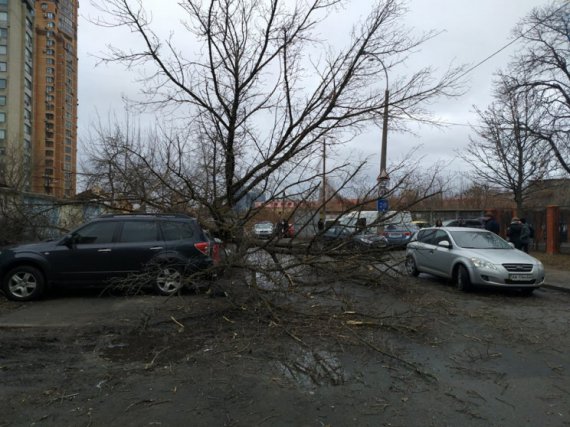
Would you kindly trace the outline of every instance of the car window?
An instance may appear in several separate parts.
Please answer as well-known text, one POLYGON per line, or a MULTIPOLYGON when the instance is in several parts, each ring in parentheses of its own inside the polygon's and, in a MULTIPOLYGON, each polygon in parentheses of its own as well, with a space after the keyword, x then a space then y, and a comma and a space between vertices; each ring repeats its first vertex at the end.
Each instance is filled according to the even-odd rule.
POLYGON ((449 241, 450 240, 448 234, 443 230, 437 230, 434 236, 433 240, 433 244, 438 245, 440 242, 448 240, 446 241, 449 241))
POLYGON ((434 244, 433 241, 435 234, 437 230, 433 229, 430 229, 426 230, 420 230, 418 234, 417 240, 421 242, 422 243, 430 244, 434 244))
POLYGON ((116 228, 117 222, 113 221, 107 221, 103 222, 97 222, 89 224, 74 233, 77 244, 102 244, 111 243, 113 240, 113 236, 116 228))
POLYGON ((166 241, 181 240, 191 239, 194 234, 194 230, 190 222, 170 221, 163 221, 162 224, 162 230, 166 241))
POLYGON ((158 233, 156 221, 125 221, 123 225, 119 242, 124 243, 155 241, 158 241, 158 233))
POLYGON ((464 248, 483 249, 512 249, 511 245, 500 237, 495 234, 496 233, 481 231, 453 231, 451 234, 457 245, 464 248))

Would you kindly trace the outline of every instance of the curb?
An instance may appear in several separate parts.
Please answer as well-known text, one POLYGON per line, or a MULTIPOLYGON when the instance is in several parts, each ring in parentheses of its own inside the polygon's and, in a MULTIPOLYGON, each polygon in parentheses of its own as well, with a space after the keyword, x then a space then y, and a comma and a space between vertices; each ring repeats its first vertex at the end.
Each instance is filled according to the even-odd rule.
POLYGON ((568 286, 564 286, 552 284, 550 284, 545 283, 541 285, 541 288, 551 289, 559 291, 564 292, 570 293, 570 287, 568 286))

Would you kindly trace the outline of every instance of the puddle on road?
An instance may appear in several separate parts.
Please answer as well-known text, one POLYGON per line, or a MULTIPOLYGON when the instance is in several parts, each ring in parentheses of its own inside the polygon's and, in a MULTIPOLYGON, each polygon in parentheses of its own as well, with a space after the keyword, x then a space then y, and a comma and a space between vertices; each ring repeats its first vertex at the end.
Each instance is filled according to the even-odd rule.
POLYGON ((309 351, 301 348, 296 356, 288 361, 280 361, 276 363, 276 367, 283 376, 299 385, 303 389, 312 390, 320 386, 341 385, 346 381, 346 375, 340 361, 332 354, 326 351, 309 351))

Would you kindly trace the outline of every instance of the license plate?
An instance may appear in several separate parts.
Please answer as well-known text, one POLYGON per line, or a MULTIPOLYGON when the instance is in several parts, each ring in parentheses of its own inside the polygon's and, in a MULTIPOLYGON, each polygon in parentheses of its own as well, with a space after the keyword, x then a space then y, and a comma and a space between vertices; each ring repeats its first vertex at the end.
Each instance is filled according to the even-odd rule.
POLYGON ((510 280, 517 281, 523 281, 532 280, 533 278, 533 276, 528 274, 512 274, 509 276, 510 280))
POLYGON ((388 236, 394 238, 398 238, 402 237, 402 234, 400 233, 389 233, 388 236))

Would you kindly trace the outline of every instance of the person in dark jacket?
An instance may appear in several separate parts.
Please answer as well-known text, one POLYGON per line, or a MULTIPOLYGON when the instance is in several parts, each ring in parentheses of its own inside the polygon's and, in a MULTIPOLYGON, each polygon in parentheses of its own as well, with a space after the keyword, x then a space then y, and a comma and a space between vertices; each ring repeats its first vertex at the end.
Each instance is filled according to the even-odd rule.
POLYGON ((525 218, 521 218, 520 220, 522 228, 521 229, 520 239, 521 243, 521 248, 524 252, 528 253, 530 241, 531 241, 531 234, 529 225, 526 223, 526 219, 525 218))
POLYGON ((520 250, 522 249, 521 234, 523 227, 518 217, 514 217, 512 220, 510 225, 507 230, 507 234, 508 240, 514 244, 515 248, 520 250))
POLYGON ((494 213, 488 212, 486 215, 487 219, 485 223, 485 229, 499 235, 500 230, 500 226, 498 222, 496 220, 493 214, 494 213))

